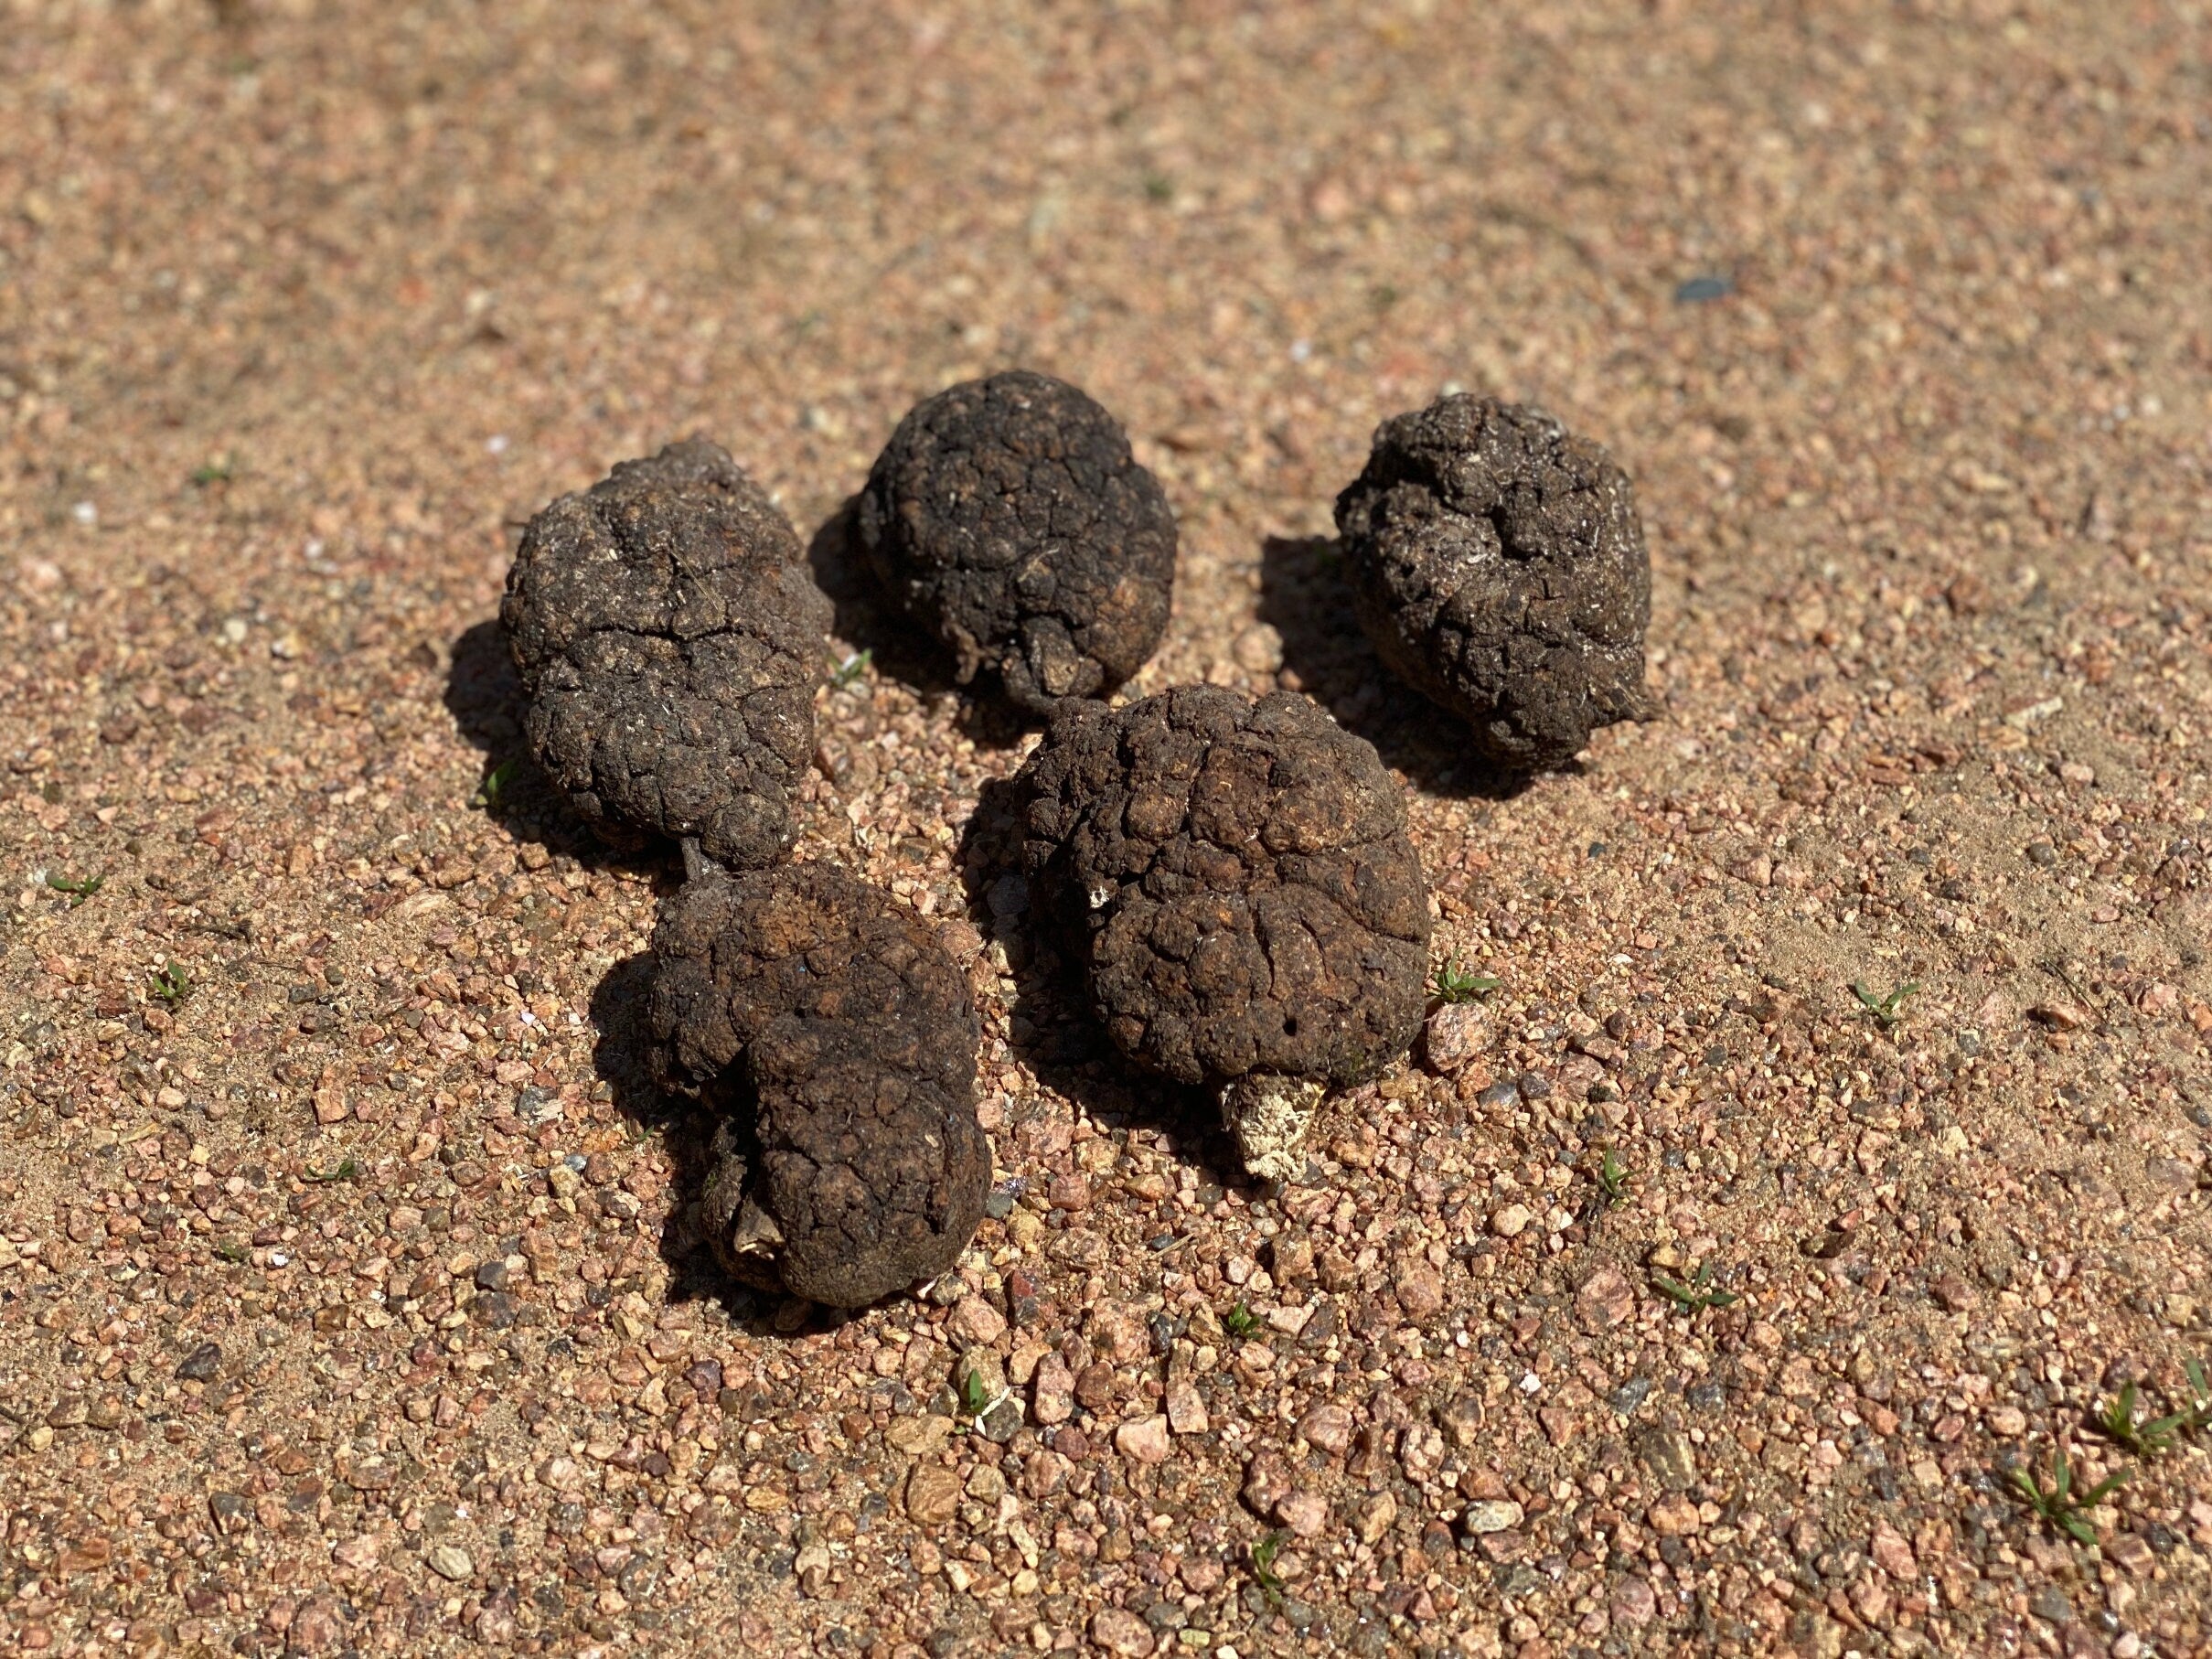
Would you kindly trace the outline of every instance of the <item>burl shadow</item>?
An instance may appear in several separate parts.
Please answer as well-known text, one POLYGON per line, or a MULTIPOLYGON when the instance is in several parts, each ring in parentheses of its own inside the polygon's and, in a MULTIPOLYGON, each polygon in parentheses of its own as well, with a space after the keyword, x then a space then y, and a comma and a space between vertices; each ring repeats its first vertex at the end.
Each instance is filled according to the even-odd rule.
POLYGON ((1283 667, 1343 728, 1373 744, 1384 762, 1425 793, 1459 799, 1502 801, 1513 798, 1528 787, 1529 776, 1500 769, 1475 753, 1460 720, 1397 681, 1377 657, 1353 615, 1352 598, 1337 538, 1318 537, 1266 537, 1262 547, 1259 618, 1275 627, 1282 641, 1283 667))

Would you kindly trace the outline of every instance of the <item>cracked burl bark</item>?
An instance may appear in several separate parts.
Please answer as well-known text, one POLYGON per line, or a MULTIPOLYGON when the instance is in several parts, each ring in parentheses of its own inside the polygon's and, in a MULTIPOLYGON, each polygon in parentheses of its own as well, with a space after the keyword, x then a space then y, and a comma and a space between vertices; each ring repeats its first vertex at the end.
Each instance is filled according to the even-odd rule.
POLYGON ((1033 883, 1068 925, 1099 1017, 1125 1056, 1173 1080, 1219 1090, 1225 1121, 1254 1174, 1285 1180, 1304 1170, 1304 1136, 1324 1091, 1369 1079, 1408 1047, 1425 1014, 1424 979, 1431 925, 1426 882, 1407 832, 1403 796, 1368 744, 1342 731, 1306 696, 1282 692, 1256 701, 1231 690, 1188 686, 1113 711, 1093 702, 1064 710, 1024 769, 1024 862, 1033 883))
POLYGON ((589 490, 558 498, 529 522, 510 572, 501 615, 529 705, 525 726, 531 752, 584 819, 607 829, 696 839, 706 856, 731 868, 760 868, 781 859, 792 840, 791 797, 815 748, 814 694, 824 670, 831 607, 811 581, 796 535, 780 511, 722 449, 700 438, 621 465, 589 490))
POLYGON ((1629 481, 1605 451, 1536 410, 1458 394, 1383 423, 1364 471, 1337 499, 1336 512, 1361 622, 1385 664, 1405 682, 1469 722, 1476 748, 1492 764, 1519 773, 1561 766, 1581 752, 1596 727, 1650 717, 1655 704, 1644 686, 1644 644, 1650 612, 1650 565, 1629 481))
POLYGON ((1175 519, 1157 479, 1133 458, 1125 432, 1107 412, 1075 387, 1032 371, 1012 371, 948 388, 920 403, 902 421, 872 468, 856 513, 859 543, 885 590, 952 652, 962 685, 988 667, 1010 701, 1031 713, 1047 713, 1061 699, 1105 696, 1134 675, 1157 648, 1170 615, 1177 542, 1175 519))
POLYGON ((882 893, 825 863, 732 876, 711 870, 668 900, 652 940, 655 972, 649 1004, 654 1074, 665 1087, 702 1097, 722 1113, 701 1207, 716 1256, 735 1276, 834 1307, 861 1307, 951 1268, 980 1221, 991 1175, 991 1149, 974 1115, 978 1023, 962 971, 924 925, 882 893))

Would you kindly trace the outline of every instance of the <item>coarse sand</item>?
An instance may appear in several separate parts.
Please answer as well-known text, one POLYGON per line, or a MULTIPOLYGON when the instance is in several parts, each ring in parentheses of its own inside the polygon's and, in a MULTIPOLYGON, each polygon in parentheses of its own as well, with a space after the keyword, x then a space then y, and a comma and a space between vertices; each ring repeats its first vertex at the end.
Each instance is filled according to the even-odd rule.
POLYGON ((463 4, 249 0, 9 0, 0 20, 0 1646, 36 1654, 2201 1654, 2212 1641, 2212 1424, 2123 1447, 2089 1422, 2132 1380, 2139 1417, 2190 1410, 2186 1362, 2210 1359, 2212 781, 2212 14, 2200 0, 1534 0, 463 4), (839 861, 936 921, 975 990, 996 1186, 972 1251, 926 1292, 842 1319, 732 1286, 696 1238, 709 1123, 656 1097, 643 1073, 643 948, 676 857, 598 841, 527 763, 496 605, 520 524, 550 498, 695 432, 726 446, 789 512, 838 610, 796 856, 839 861), (1434 966, 1500 984, 1436 1011, 1412 1060, 1325 1105, 1305 1174, 1279 1190, 1244 1182, 1204 1101, 1126 1070, 1099 1034, 1011 860, 1005 785, 1035 737, 871 601, 848 506, 900 413, 941 386, 1017 365, 1066 378, 1119 416, 1181 519, 1174 619, 1128 697, 1189 681, 1309 691, 1401 776, 1438 908, 1434 966), (1606 728, 1576 766, 1515 786, 1469 760, 1457 722, 1388 680, 1353 621, 1330 513, 1383 418, 1452 388, 1538 404, 1610 451, 1633 480, 1654 562, 1651 722, 1606 728), (2053 1482, 2063 1454, 2075 1493, 2128 1470, 2099 1504, 2039 1521, 2002 1472, 2053 1482))

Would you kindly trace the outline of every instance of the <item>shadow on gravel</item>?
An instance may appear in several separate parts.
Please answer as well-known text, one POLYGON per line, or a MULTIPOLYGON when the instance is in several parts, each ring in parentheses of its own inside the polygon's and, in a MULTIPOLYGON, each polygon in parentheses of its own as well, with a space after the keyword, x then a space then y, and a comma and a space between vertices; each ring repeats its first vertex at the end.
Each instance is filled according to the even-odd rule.
MULTIPOLYGON (((1163 1133, 1170 1154, 1196 1167, 1208 1181, 1225 1187, 1248 1183, 1208 1092, 1143 1073, 1121 1059, 1092 1014, 1078 969, 1054 943, 1053 919, 1033 905, 1021 868, 1016 786, 1010 779, 987 782, 957 851, 969 918, 987 939, 999 939, 1015 968, 1018 990, 1011 1014, 1011 1050, 1041 1084, 1077 1102, 1099 1122, 1149 1128, 1163 1133)), ((1011 1167, 1017 1154, 1001 1146, 1000 1163, 1011 1167)))
POLYGON ((709 1170, 717 1115, 706 1104, 668 1095, 655 1085, 647 1065, 647 1009, 653 965, 649 953, 640 952, 611 967, 593 995, 591 1016, 598 1034, 593 1053, 594 1071, 611 1088, 616 1108, 643 1129, 661 1134, 672 1166, 670 1211, 661 1235, 660 1254, 670 1274, 668 1299, 672 1303, 711 1299, 719 1301, 733 1323, 757 1336, 839 1322, 842 1317, 828 1310, 813 1309, 795 1323, 789 1303, 731 1279, 719 1267, 698 1231, 697 1204, 709 1170))
POLYGON ((813 534, 807 558, 817 585, 833 602, 835 635, 856 651, 867 651, 874 671, 905 685, 916 694, 942 707, 961 734, 982 748, 1010 748, 1044 722, 994 696, 979 681, 975 690, 956 683, 946 655, 930 635, 885 598, 862 554, 854 531, 856 498, 849 499, 813 534))
POLYGON ((499 622, 495 618, 471 625, 452 643, 443 702, 464 738, 483 754, 478 799, 484 809, 517 840, 537 842, 554 854, 567 854, 587 868, 634 871, 661 876, 676 863, 675 847, 639 835, 634 844, 621 845, 575 817, 561 792, 529 755, 523 735, 524 700, 499 622))
POLYGON ((1376 656, 1353 615, 1338 541, 1330 537, 1267 537, 1262 550, 1259 618, 1276 628, 1282 641, 1284 666, 1297 674, 1303 690, 1326 708, 1342 727, 1373 744, 1382 759, 1426 793, 1462 799, 1509 801, 1528 787, 1528 777, 1497 770, 1472 754, 1463 741, 1460 722, 1395 680, 1376 656))

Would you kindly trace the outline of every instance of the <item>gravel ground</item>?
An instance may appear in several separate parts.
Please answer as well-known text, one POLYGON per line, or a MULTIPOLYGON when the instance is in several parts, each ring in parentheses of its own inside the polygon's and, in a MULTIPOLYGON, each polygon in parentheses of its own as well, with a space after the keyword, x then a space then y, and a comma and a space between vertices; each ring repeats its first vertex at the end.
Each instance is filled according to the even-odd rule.
POLYGON ((1314 3, 339 5, 328 0, 14 0, 0 41, 0 1627, 26 1653, 1105 1654, 2161 1654, 2212 1649, 2208 1437, 2136 1455, 2090 1432, 2084 1416, 2128 1379, 2163 1413, 2212 1345, 2208 1231, 2212 424, 2212 16, 2195 1, 1314 3), (1183 565, 1169 641, 1130 695, 1186 680, 1309 690, 1405 777, 1448 958, 1502 982, 1437 1014, 1417 1059, 1330 1109, 1305 1181, 1247 1186, 1197 1103, 1114 1064, 1006 870, 1003 783, 1034 739, 934 672, 855 585, 840 509, 905 407, 953 380, 1018 363, 1068 377, 1122 416, 1182 519, 1183 565), (638 957, 673 862, 595 843, 526 766, 493 611, 518 523, 550 497, 700 430, 780 495, 839 605, 834 654, 874 653, 825 693, 799 856, 839 859, 935 917, 973 978, 999 1184, 971 1255, 927 1294, 839 1321, 719 1280, 688 1224, 704 1133, 643 1083, 638 957), (1463 761, 1448 723, 1385 680, 1351 621, 1329 516, 1379 419, 1452 386, 1540 402, 1610 449, 1635 479, 1655 557, 1654 723, 1605 731, 1576 770, 1513 788, 1463 761), (2084 1521, 2099 1549, 2037 1525, 1996 1472, 2133 1471, 2084 1521))

